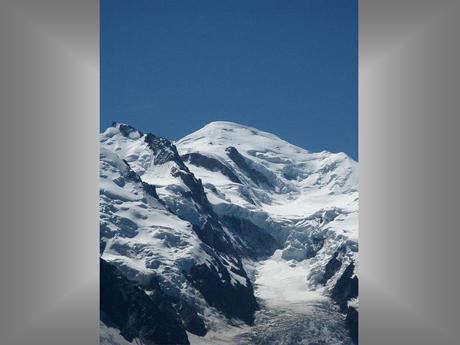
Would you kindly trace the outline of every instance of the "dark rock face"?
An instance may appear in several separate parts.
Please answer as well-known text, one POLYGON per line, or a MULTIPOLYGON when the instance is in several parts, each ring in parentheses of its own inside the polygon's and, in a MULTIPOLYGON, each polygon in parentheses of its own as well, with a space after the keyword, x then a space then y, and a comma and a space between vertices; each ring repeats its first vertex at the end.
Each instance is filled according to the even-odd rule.
POLYGON ((281 248, 281 246, 275 239, 275 238, 251 222, 247 220, 231 216, 223 216, 223 221, 229 228, 233 232, 235 233, 240 241, 240 245, 243 250, 240 254, 255 259, 271 256, 275 251, 277 249, 281 248))
POLYGON ((272 188, 274 187, 270 182, 266 176, 257 170, 250 167, 246 160, 238 151, 235 147, 227 147, 226 152, 228 156, 241 170, 245 172, 248 177, 259 186, 266 186, 272 188))
POLYGON ((241 184, 241 182, 237 176, 226 166, 216 159, 205 156, 198 153, 189 153, 182 156, 182 159, 186 162, 188 162, 193 165, 204 168, 211 171, 216 171, 221 173, 228 178, 233 182, 241 184))
MULTIPOLYGON (((179 155, 176 146, 167 139, 155 136, 149 132, 145 137, 145 141, 154 154, 154 165, 160 165, 172 161, 176 163, 178 167, 174 167, 171 172, 172 176, 179 177, 190 190, 190 195, 189 195, 200 209, 201 213, 208 214, 214 218, 218 218, 214 213, 205 193, 201 180, 197 179, 185 164, 181 157, 179 155)), ((188 197, 185 194, 184 197, 188 197)))
POLYGON ((221 232, 217 231, 209 222, 202 228, 194 226, 194 230, 198 236, 206 245, 208 254, 213 257, 214 265, 218 270, 212 269, 206 265, 193 266, 188 273, 184 272, 187 278, 202 295, 208 304, 222 312, 226 316, 232 318, 238 318, 250 325, 254 323, 254 314, 258 307, 254 294, 252 285, 248 278, 238 254, 230 242, 221 236, 221 232), (231 261, 232 266, 231 270, 245 279, 246 286, 240 284, 232 285, 230 274, 227 267, 222 263, 228 260, 231 261))
POLYGON ((164 138, 158 137, 150 133, 147 133, 144 139, 147 144, 154 154, 154 164, 162 164, 167 162, 172 161, 176 162, 180 167, 182 169, 188 170, 181 159, 174 144, 172 144, 169 140, 164 138))
POLYGON ((123 161, 126 166, 128 170, 128 171, 125 176, 127 180, 130 180, 134 182, 141 182, 141 180, 137 174, 132 170, 129 164, 126 160, 123 159, 123 161))
MULTIPOLYGON (((176 177, 180 177, 184 183, 189 189, 193 200, 199 212, 203 216, 204 222, 201 224, 194 224, 193 227, 194 231, 203 242, 219 252, 233 255, 237 255, 231 240, 223 230, 218 217, 214 211, 208 199, 201 180, 196 178, 185 165, 179 157, 184 168, 176 169, 172 170, 172 175, 176 177)), ((189 221, 194 222, 192 220, 188 219, 189 221)))
MULTIPOLYGON (((206 245, 208 254, 213 258, 217 271, 210 269, 207 265, 193 266, 189 272, 183 272, 191 282, 201 293, 207 302, 228 317, 240 319, 249 324, 254 323, 254 313, 258 306, 254 295, 253 288, 244 270, 241 260, 232 240, 222 227, 221 221, 213 209, 208 199, 201 180, 195 177, 178 154, 177 149, 169 140, 157 137, 152 134, 146 134, 145 141, 154 154, 154 164, 162 164, 169 161, 173 161, 177 164, 171 171, 172 176, 180 178, 190 191, 184 197, 191 198, 197 211, 200 215, 200 220, 198 224, 192 219, 187 219, 188 215, 176 214, 191 222, 194 231, 202 242, 206 245), (228 268, 222 263, 226 260, 232 261, 231 269, 246 279, 246 285, 237 284, 232 285, 228 268)), ((186 321, 186 326, 195 332, 202 334, 206 332, 205 326, 198 319, 196 313, 192 315, 189 308, 179 305, 177 310, 186 321)))
POLYGON ((223 236, 221 231, 212 220, 208 219, 202 227, 197 226, 193 224, 193 229, 198 236, 201 241, 209 246, 218 252, 227 254, 231 255, 235 255, 236 251, 234 250, 233 246, 227 236, 223 236))
POLYGON ((359 344, 359 314, 357 310, 351 307, 348 307, 346 318, 345 322, 350 334, 350 336, 355 344, 359 344))
MULTIPOLYGON (((154 154, 154 164, 162 164, 166 162, 172 161, 176 163, 177 167, 173 168, 171 172, 172 176, 180 178, 191 192, 183 197, 192 199, 199 214, 204 221, 198 225, 193 219, 189 219, 185 216, 185 219, 191 222, 194 230, 202 241, 217 251, 233 255, 236 254, 231 241, 222 229, 219 219, 212 208, 200 179, 197 179, 185 164, 179 155, 177 149, 174 144, 165 138, 160 138, 150 133, 145 136, 145 141, 154 154)), ((161 201, 152 185, 152 190, 147 190, 154 194, 161 201)), ((175 214, 180 217, 184 217, 182 214, 175 214)))
POLYGON ((324 244, 324 238, 321 236, 317 234, 313 234, 309 239, 309 246, 307 254, 307 259, 311 258, 316 256, 319 250, 321 250, 324 244))
POLYGON ((190 190, 192 199, 200 206, 201 210, 211 215, 217 219, 208 200, 202 184, 201 180, 195 178, 195 176, 187 169, 175 169, 171 172, 174 177, 180 177, 184 183, 190 190))
POLYGON ((171 305, 176 312, 177 316, 181 319, 183 328, 193 334, 200 336, 205 336, 207 332, 207 327, 202 317, 194 308, 194 307, 178 297, 163 293, 160 286, 160 282, 157 276, 151 276, 148 280, 141 285, 139 287, 145 290, 147 294, 161 300, 162 303, 171 305))
POLYGON ((140 137, 142 134, 143 133, 130 126, 125 124, 118 124, 117 122, 113 122, 112 125, 112 127, 116 127, 118 125, 119 130, 122 135, 126 137, 129 137, 130 134, 134 132, 135 132, 139 133, 140 137))
POLYGON ((254 313, 258 309, 258 305, 254 295, 253 287, 248 278, 246 276, 246 286, 237 283, 233 286, 229 273, 222 264, 218 263, 218 271, 212 270, 206 265, 201 265, 193 266, 187 276, 193 285, 199 290, 210 306, 214 307, 222 312, 226 316, 230 318, 238 318, 251 326, 254 322, 254 313))
POLYGON ((100 253, 100 255, 102 255, 106 248, 106 241, 101 240, 100 243, 99 247, 100 253))
POLYGON ((331 292, 331 296, 334 301, 338 304, 342 312, 345 312, 347 308, 347 303, 350 299, 358 297, 358 277, 356 276, 353 277, 355 267, 353 263, 350 263, 341 276, 334 287, 331 292))
POLYGON ((161 202, 161 201, 156 191, 156 190, 155 186, 152 185, 145 182, 142 182, 143 188, 144 191, 150 196, 156 199, 161 202))
POLYGON ((214 211, 208 199, 201 180, 195 178, 195 177, 187 168, 187 171, 181 170, 177 170, 172 174, 180 177, 186 186, 190 189, 191 197, 195 203, 196 206, 204 221, 200 224, 193 224, 193 219, 188 219, 193 225, 193 229, 198 236, 200 240, 218 252, 234 256, 236 256, 237 252, 234 247, 232 241, 223 229, 218 216, 214 211))
POLYGON ((118 327, 122 336, 130 342, 135 338, 139 338, 143 344, 149 345, 158 344, 189 344, 187 335, 179 318, 175 310, 168 300, 160 291, 155 289, 150 297, 139 287, 122 275, 122 274, 117 268, 101 259, 100 262, 100 308, 105 317, 118 327))
POLYGON ((186 330, 193 334, 200 336, 205 336, 207 332, 206 326, 202 318, 198 314, 190 305, 185 302, 181 300, 176 300, 174 306, 181 318, 184 326, 186 330))
POLYGON ((337 259, 338 253, 336 252, 331 259, 326 265, 325 269, 325 273, 323 277, 320 282, 320 284, 325 285, 329 280, 331 278, 336 274, 343 264, 337 259))
POLYGON ((342 313, 347 313, 346 320, 346 326, 350 333, 351 339, 358 345, 358 324, 359 322, 358 311, 348 306, 348 301, 354 298, 358 297, 358 290, 359 286, 358 277, 354 276, 354 263, 350 263, 347 267, 344 272, 335 285, 331 292, 331 297, 339 306, 342 313))

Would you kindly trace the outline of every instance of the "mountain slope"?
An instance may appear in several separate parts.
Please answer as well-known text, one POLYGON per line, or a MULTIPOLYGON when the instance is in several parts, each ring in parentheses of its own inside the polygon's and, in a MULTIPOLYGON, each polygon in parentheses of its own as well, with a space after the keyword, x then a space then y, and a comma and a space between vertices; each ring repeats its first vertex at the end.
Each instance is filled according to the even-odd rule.
MULTIPOLYGON (((301 304, 318 313, 322 310, 308 307, 314 301, 334 301, 340 307, 330 329, 348 325, 356 333, 357 294, 358 182, 357 163, 345 155, 326 152, 313 153, 290 144, 271 134, 230 122, 214 122, 174 143, 152 134, 145 134, 127 125, 116 123, 101 134, 101 254, 103 259, 113 264, 129 279, 149 294, 157 287, 173 306, 185 329, 193 334, 194 343, 216 338, 219 334, 236 326, 241 328, 241 320, 249 325, 267 321, 266 315, 272 315, 274 307, 287 315, 301 304), (348 313, 348 318, 340 317, 341 313, 348 313)), ((344 343, 343 334, 338 331, 333 333, 344 343)))
POLYGON ((242 221, 254 224, 275 238, 282 248, 282 257, 287 260, 301 261, 311 259, 310 281, 312 285, 325 283, 339 271, 343 272, 346 268, 341 266, 331 276, 331 270, 325 271, 327 264, 335 255, 345 266, 356 259, 358 228, 358 174, 357 163, 342 153, 336 154, 327 152, 313 153, 290 144, 271 134, 252 128, 228 122, 214 122, 180 140, 176 144, 179 152, 195 176, 201 179, 214 209, 222 217, 234 217, 242 221), (205 156, 207 160, 197 160, 205 156), (323 279, 329 274, 328 279, 323 279))
POLYGON ((207 307, 214 307, 225 316, 238 318, 252 324, 254 312, 258 307, 253 292, 252 285, 233 246, 230 236, 222 226, 210 206, 200 182, 188 170, 175 151, 175 147, 167 140, 143 134, 126 125, 116 124, 101 135, 101 206, 101 239, 102 257, 115 265, 129 278, 149 290, 152 279, 158 280, 161 288, 165 293, 191 306, 199 314, 214 312, 207 307))
POLYGON ((156 290, 149 296, 140 288, 133 284, 126 278, 113 266, 101 259, 100 264, 101 287, 100 296, 100 306, 106 323, 113 324, 119 328, 123 337, 129 341, 131 341, 137 338, 145 345, 163 344, 189 344, 186 333, 182 327, 179 319, 176 314, 172 305, 168 303, 162 295, 160 291, 156 290))

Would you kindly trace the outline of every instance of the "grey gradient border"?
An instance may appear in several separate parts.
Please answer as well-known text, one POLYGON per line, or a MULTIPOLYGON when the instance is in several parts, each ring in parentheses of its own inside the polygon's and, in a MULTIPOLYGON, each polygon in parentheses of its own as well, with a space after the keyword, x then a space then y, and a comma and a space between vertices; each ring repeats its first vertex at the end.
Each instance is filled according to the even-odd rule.
POLYGON ((459 114, 460 46, 459 34, 460 0, 361 0, 360 5, 360 105, 360 291, 360 344, 414 344, 449 345, 458 344, 460 299, 458 246, 460 242, 459 215, 459 142, 460 118, 459 114))
MULTIPOLYGON (((458 155, 460 58, 459 49, 459 0, 361 0, 360 5, 360 266, 360 344, 441 344, 458 344, 459 278, 457 246, 460 242, 458 220, 459 210, 458 155)), ((1 170, 0 304, 0 343, 7 345, 82 345, 98 343, 98 202, 99 18, 98 0, 2 0, 0 4, 0 134, 1 170)))
POLYGON ((0 212, 1 228, 0 251, 0 345, 82 345, 98 343, 99 312, 98 271, 98 182, 99 78, 99 6, 96 0, 9 0, 0 2, 0 105, 1 199, 0 212))

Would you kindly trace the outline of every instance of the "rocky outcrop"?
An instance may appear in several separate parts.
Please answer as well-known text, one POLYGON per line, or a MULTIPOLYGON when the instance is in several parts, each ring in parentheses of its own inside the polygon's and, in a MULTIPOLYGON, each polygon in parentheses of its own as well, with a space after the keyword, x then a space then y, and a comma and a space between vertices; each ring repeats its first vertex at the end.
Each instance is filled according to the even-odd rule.
POLYGON ((182 300, 170 298, 173 300, 173 304, 176 310, 180 316, 182 320, 185 329, 189 332, 198 336, 205 336, 207 332, 206 326, 202 318, 191 305, 182 300))
MULTIPOLYGON (((206 264, 193 266, 187 276, 192 283, 201 293, 209 305, 219 310, 226 316, 230 318, 237 318, 252 326, 254 322, 254 314, 258 307, 251 282, 244 276, 244 282, 236 281, 231 276, 227 269, 222 265, 218 264, 218 271, 210 269, 206 264)), ((246 273, 240 271, 235 273, 241 275, 246 273)))
POLYGON ((144 140, 147 144, 154 154, 153 163, 157 165, 165 163, 171 161, 173 161, 181 167, 179 168, 187 169, 181 159, 179 155, 175 146, 167 139, 160 137, 158 137, 150 133, 145 135, 144 140))
POLYGON ((321 285, 326 285, 326 284, 329 280, 331 278, 338 272, 342 265, 341 261, 337 259, 338 254, 336 251, 328 262, 325 267, 325 272, 320 282, 321 285))
POLYGON ((349 306, 347 310, 346 318, 345 322, 351 338, 355 344, 359 344, 359 315, 358 311, 354 308, 350 306, 349 306))
POLYGON ((335 285, 331 292, 331 297, 339 306, 341 311, 346 314, 346 325, 355 344, 358 344, 358 325, 359 321, 358 312, 354 307, 348 306, 349 301, 358 297, 358 292, 359 286, 358 277, 356 276, 354 271, 355 267, 352 261, 347 267, 335 285))
POLYGON ((235 235, 239 242, 240 254, 249 258, 258 259, 270 256, 276 251, 274 250, 281 248, 281 246, 275 239, 275 238, 265 231, 248 220, 231 216, 223 216, 222 220, 235 235))
POLYGON ((240 154, 236 148, 232 146, 226 148, 226 152, 229 158, 258 186, 265 186, 273 188, 273 185, 265 175, 257 170, 251 167, 244 157, 240 154))
POLYGON ((187 153, 189 154, 182 155, 182 159, 187 162, 198 167, 202 167, 210 171, 219 172, 230 179, 231 181, 236 183, 241 184, 240 179, 233 173, 231 169, 230 169, 219 161, 219 160, 202 155, 198 153, 187 153))
POLYGON ((331 292, 331 297, 339 306, 342 312, 347 311, 348 301, 354 298, 358 297, 358 277, 355 275, 354 270, 355 268, 354 263, 350 263, 345 270, 339 279, 334 287, 331 292))
POLYGON ((149 296, 138 286, 129 280, 114 266, 100 259, 100 309, 104 316, 106 318, 119 329, 122 336, 129 341, 138 338, 144 345, 165 344, 189 344, 188 338, 181 321, 174 308, 159 289, 152 290, 151 296, 149 296))

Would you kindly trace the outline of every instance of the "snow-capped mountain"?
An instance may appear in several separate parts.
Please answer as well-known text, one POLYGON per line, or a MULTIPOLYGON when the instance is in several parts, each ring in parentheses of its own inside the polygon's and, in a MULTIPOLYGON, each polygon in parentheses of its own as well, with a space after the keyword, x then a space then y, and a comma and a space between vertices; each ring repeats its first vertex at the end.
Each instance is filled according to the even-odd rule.
MULTIPOLYGON (((155 314, 176 313, 179 324, 188 333, 182 343, 202 344, 229 343, 267 343, 268 339, 277 343, 296 344, 301 342, 286 337, 290 329, 269 332, 263 327, 275 317, 294 317, 296 321, 288 323, 304 330, 306 334, 297 334, 297 338, 315 341, 327 339, 327 344, 347 344, 352 342, 345 326, 350 330, 353 341, 357 342, 358 279, 357 275, 358 227, 358 164, 342 153, 310 152, 290 144, 274 135, 245 126, 229 122, 214 122, 176 142, 147 133, 143 133, 127 125, 115 123, 100 135, 101 148, 100 159, 101 258, 116 274, 125 277, 127 282, 116 288, 132 290, 131 283, 142 293, 135 300, 143 300, 142 292, 164 308, 155 308, 155 314), (317 333, 311 323, 313 314, 322 321, 317 333), (330 327, 325 334, 321 330, 325 319, 330 320, 330 327), (257 338, 261 333, 272 338, 257 338)), ((180 341, 171 336, 178 333, 167 329, 156 332, 145 332, 145 309, 140 305, 127 311, 122 302, 119 310, 102 310, 103 339, 118 343, 137 341, 148 344, 180 341), (137 314, 134 325, 119 321, 119 313, 137 314)), ((116 295, 127 295, 117 290, 116 295)))

